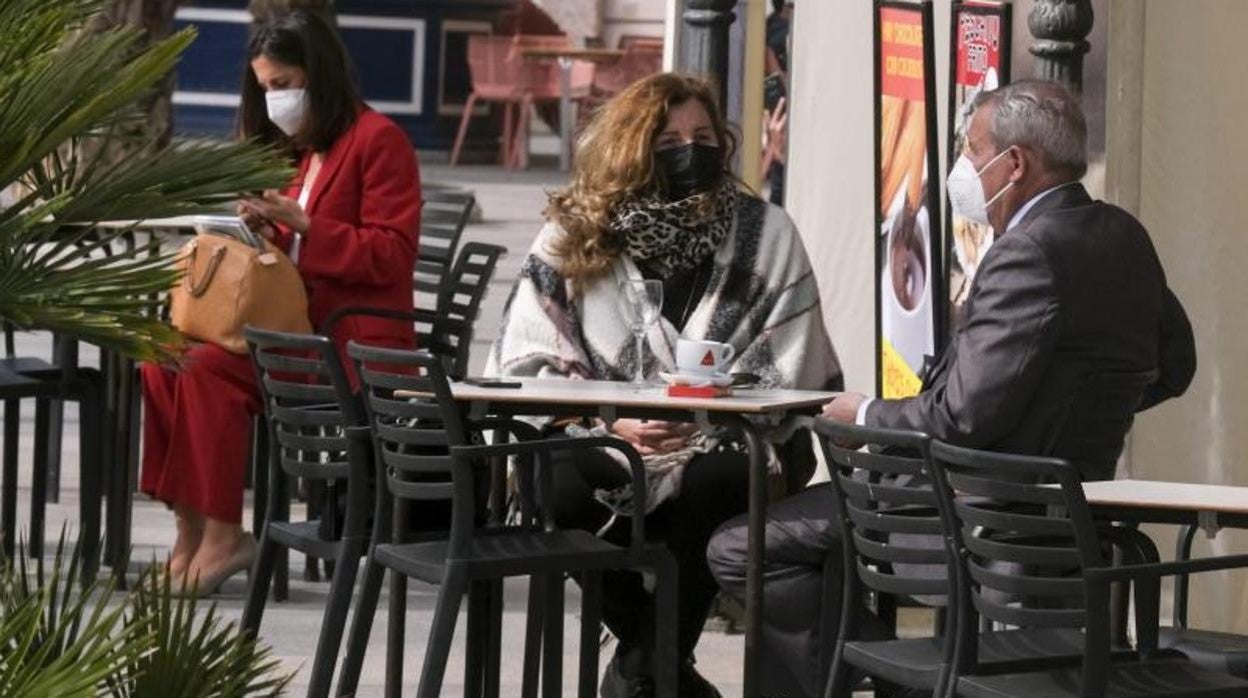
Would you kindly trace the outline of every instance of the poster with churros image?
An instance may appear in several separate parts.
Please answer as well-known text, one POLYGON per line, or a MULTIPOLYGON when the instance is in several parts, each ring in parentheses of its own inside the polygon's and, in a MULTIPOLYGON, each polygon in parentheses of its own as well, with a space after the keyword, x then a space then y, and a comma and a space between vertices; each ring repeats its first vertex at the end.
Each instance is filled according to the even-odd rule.
MULTIPOLYGON (((949 114, 948 125, 949 163, 955 162, 964 147, 964 128, 970 103, 981 90, 992 90, 1009 82, 1011 7, 1009 3, 991 3, 981 0, 971 3, 954 0, 951 15, 949 114)), ((994 236, 991 227, 973 222, 953 214, 950 208, 946 218, 945 273, 948 301, 946 329, 949 337, 962 325, 962 310, 980 262, 993 242, 994 236)))
POLYGON ((876 239, 876 302, 878 366, 877 394, 885 398, 909 397, 920 392, 923 367, 936 355, 938 333, 944 308, 943 283, 940 226, 940 205, 936 174, 937 169, 934 67, 931 42, 932 4, 887 0, 876 3, 876 113, 877 145, 876 160, 877 226, 873 234, 876 239))

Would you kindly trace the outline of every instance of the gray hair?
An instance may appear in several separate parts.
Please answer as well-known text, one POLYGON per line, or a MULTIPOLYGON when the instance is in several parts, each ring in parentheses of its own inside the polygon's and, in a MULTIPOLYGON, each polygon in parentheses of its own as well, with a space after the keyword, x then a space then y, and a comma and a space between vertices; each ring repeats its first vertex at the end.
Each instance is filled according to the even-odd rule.
POLYGON ((988 130, 998 151, 1017 145, 1031 148, 1040 154, 1047 169, 1067 172, 1080 179, 1087 170, 1087 126, 1085 117, 1076 97, 1064 86, 1057 82, 1036 80, 1024 80, 1006 85, 996 90, 980 92, 972 102, 967 116, 989 105, 994 107, 993 118, 988 130))

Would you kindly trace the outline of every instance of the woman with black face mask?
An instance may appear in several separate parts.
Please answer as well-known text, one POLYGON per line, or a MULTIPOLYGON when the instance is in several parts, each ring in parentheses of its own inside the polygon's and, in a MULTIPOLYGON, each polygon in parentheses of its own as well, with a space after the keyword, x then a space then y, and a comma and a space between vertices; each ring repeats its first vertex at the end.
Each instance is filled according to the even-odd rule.
MULTIPOLYGON (((840 389, 841 373, 822 321, 818 291, 801 241, 786 213, 745 191, 729 169, 735 143, 705 81, 663 73, 637 82, 599 110, 579 140, 571 185, 550 195, 546 224, 525 260, 487 364, 486 375, 629 381, 640 363, 646 378, 673 369, 675 344, 679 337, 730 343, 736 354, 728 371, 752 373, 768 388, 840 389), (641 279, 660 281, 664 292, 659 321, 648 330, 640 357, 624 313, 620 284, 641 279)), ((679 615, 659 622, 677 623, 682 661, 677 695, 696 698, 720 693, 693 668, 693 651, 718 588, 706 565, 706 543, 719 524, 747 509, 747 457, 731 433, 700 432, 695 425, 619 420, 610 425, 554 419, 546 428, 551 436, 570 437, 608 433, 630 442, 645 459, 648 475, 646 535, 665 542, 679 564, 679 615)), ((559 525, 597 531, 613 543, 628 543, 627 470, 604 452, 554 463, 555 498, 552 503, 559 525)), ((655 621, 651 596, 636 573, 621 570, 604 579, 604 621, 619 642, 600 689, 604 697, 652 695, 650 655, 655 621)), ((804 484, 814 468, 808 435, 775 446, 789 481, 804 484)))

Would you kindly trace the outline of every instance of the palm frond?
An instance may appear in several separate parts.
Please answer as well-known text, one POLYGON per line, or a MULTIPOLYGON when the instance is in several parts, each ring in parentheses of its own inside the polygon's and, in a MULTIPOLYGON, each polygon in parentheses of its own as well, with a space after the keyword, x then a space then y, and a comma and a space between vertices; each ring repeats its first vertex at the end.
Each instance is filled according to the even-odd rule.
POLYGON ((153 628, 155 651, 139 657, 120 674, 123 680, 110 682, 111 693, 118 698, 140 698, 175 695, 179 698, 208 698, 214 696, 279 696, 294 674, 281 674, 279 661, 272 657, 271 651, 232 623, 222 622, 213 603, 202 615, 194 595, 174 598, 168 575, 149 574, 142 579, 132 597, 127 623, 153 628))
POLYGON ((0 0, 0 139, 0 191, 17 182, 23 191, 16 202, 0 211, 0 317, 22 328, 54 330, 141 359, 166 358, 179 346, 179 335, 158 318, 159 295, 177 280, 170 255, 155 245, 123 245, 129 231, 93 229, 98 221, 135 220, 220 210, 242 193, 280 186, 292 173, 279 154, 248 144, 185 140, 160 149, 135 140, 130 133, 135 115, 132 104, 166 76, 195 36, 193 28, 146 47, 137 29, 123 28, 94 33, 81 31, 88 17, 101 6, 99 0, 0 0))
POLYGON ((63 529, 49 572, 42 559, 34 561, 33 569, 23 546, 17 560, 7 562, 0 574, 0 695, 17 697, 58 696, 95 696, 108 677, 116 675, 154 651, 154 635, 146 624, 124 624, 124 609, 109 604, 114 585, 95 582, 82 586, 79 577, 82 567, 81 550, 77 544, 68 552, 63 529))

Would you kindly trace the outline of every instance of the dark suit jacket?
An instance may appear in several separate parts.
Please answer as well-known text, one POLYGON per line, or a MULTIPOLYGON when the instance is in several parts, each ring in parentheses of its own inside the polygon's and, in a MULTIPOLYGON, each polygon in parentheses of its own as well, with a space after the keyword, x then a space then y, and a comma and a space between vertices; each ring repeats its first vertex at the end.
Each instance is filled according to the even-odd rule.
POLYGON ((1052 455, 1080 462, 1086 479, 1110 477, 1134 409, 1143 409, 1184 392, 1194 373, 1196 360, 1193 332, 1181 305, 1166 284, 1164 273, 1147 233, 1135 217, 1116 207, 1091 199, 1081 184, 1072 183, 1053 191, 1037 202, 1018 225, 997 239, 983 259, 967 301, 964 323, 916 398, 873 401, 864 420, 868 426, 917 430, 952 444, 1030 455, 1052 455), (1070 417, 1070 404, 1080 400, 1090 377, 1098 374, 1157 370, 1157 381, 1145 389, 1141 400, 1124 409, 1124 427, 1091 437, 1101 441, 1090 446, 1086 434, 1077 439, 1066 437, 1082 420, 1070 417))

